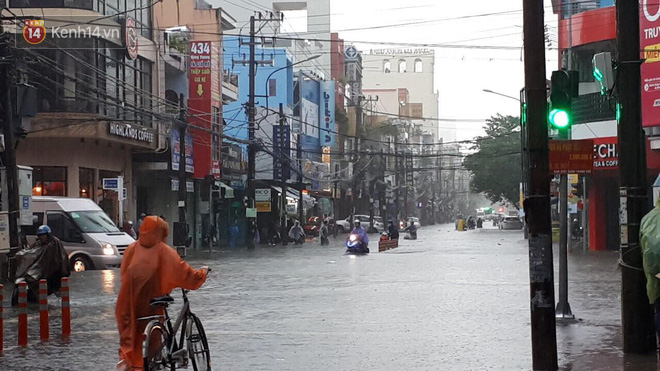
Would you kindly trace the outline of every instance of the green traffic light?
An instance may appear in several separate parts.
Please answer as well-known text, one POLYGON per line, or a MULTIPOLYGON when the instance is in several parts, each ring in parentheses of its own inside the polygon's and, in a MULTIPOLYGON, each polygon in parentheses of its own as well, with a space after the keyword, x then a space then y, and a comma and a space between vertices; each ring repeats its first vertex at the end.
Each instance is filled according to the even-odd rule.
POLYGON ((560 109, 552 109, 549 114, 549 120, 552 125, 556 128, 560 129, 564 129, 570 126, 570 116, 568 112, 564 110, 560 109))

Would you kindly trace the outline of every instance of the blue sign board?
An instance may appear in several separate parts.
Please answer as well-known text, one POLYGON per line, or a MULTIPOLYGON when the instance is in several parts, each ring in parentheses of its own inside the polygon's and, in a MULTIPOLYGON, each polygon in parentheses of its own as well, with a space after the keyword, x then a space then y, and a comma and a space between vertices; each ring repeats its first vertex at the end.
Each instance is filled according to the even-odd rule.
POLYGON ((106 190, 114 190, 118 191, 119 187, 119 182, 118 178, 103 178, 103 189, 106 190))
MULTIPOLYGON (((171 151, 172 157, 171 161, 172 165, 172 171, 179 171, 180 145, 180 136, 178 130, 171 130, 170 134, 171 144, 171 151)), ((185 159, 186 165, 185 163, 187 173, 194 173, 193 140, 191 133, 186 133, 185 140, 185 148, 186 154, 185 159)))
POLYGON ((320 146, 325 147, 330 147, 335 145, 336 141, 335 109, 335 81, 324 81, 320 83, 320 107, 319 111, 320 117, 320 133, 319 131, 320 146))
POLYGON ((22 205, 22 209, 24 210, 28 210, 30 207, 30 197, 28 196, 23 196, 22 205))

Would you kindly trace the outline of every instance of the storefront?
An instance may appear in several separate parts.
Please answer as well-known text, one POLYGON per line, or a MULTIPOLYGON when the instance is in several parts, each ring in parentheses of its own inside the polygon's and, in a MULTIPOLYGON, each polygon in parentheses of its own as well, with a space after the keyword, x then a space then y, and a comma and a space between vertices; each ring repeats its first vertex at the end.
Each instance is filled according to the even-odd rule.
MULTIPOLYGON (((589 249, 594 250, 618 250, 620 246, 619 227, 619 179, 618 156, 618 137, 603 137, 594 139, 594 172, 588 179, 588 208, 589 230, 589 249)), ((649 197, 652 184, 660 170, 660 152, 650 148, 647 140, 647 166, 648 172, 647 181, 649 185, 649 197)), ((651 208, 651 196, 648 203, 651 208)))
MULTIPOLYGON (((138 151, 152 151, 156 149, 157 139, 154 129, 121 123, 108 122, 63 126, 53 125, 63 118, 54 116, 40 115, 33 123, 34 131, 17 147, 17 160, 19 164, 33 167, 33 195, 40 196, 82 197, 94 200, 116 222, 120 221, 119 210, 119 194, 114 191, 104 190, 102 186, 103 179, 123 176, 127 195, 123 207, 129 217, 133 214, 135 202, 131 153, 138 151)), ((72 114, 66 114, 69 120, 73 120, 72 114)))

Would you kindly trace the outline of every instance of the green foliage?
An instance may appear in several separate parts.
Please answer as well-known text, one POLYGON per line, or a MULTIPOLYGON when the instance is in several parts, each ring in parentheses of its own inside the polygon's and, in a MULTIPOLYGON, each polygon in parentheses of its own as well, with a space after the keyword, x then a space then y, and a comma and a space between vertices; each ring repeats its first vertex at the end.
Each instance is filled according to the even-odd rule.
POLYGON ((518 117, 497 115, 488 119, 484 128, 487 136, 477 138, 476 143, 471 149, 477 151, 466 157, 463 163, 464 167, 472 173, 470 187, 473 192, 482 193, 492 202, 508 201, 512 204, 519 206, 519 184, 521 180, 521 163, 520 122, 518 117))

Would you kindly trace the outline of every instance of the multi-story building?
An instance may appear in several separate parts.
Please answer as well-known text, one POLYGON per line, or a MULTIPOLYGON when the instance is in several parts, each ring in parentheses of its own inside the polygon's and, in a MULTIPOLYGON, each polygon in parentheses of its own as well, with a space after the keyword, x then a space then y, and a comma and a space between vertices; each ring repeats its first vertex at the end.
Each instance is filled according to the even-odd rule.
MULTIPOLYGON (((17 64, 27 83, 37 88, 37 113, 17 154, 18 164, 35 167, 33 194, 90 198, 97 202, 111 218, 120 224, 123 219, 136 220, 140 213, 163 215, 169 220, 176 220, 177 203, 175 167, 179 160, 173 153, 178 146, 173 128, 179 118, 179 106, 190 105, 192 88, 188 82, 190 41, 207 41, 210 36, 220 42, 222 30, 231 25, 231 17, 201 1, 190 0, 154 2, 149 0, 121 1, 49 1, 46 8, 42 2, 9 1, 13 13, 43 21, 47 37, 36 46, 22 47, 19 34, 17 45, 22 63, 17 64), (117 192, 103 189, 102 179, 123 176, 126 200, 117 192), (120 201, 126 215, 118 215, 120 201)), ((213 175, 213 152, 220 153, 220 128, 215 136, 211 134, 212 120, 221 121, 221 103, 217 112, 188 109, 191 126, 205 127, 205 131, 190 131, 187 165, 191 167, 186 187, 190 192, 187 218, 195 243, 199 242, 210 219, 208 209, 201 200, 203 182, 207 175, 213 175)), ((228 78, 223 84, 221 70, 215 69, 204 87, 213 98, 235 99, 236 89, 228 78)), ((220 61, 221 46, 217 43, 215 60, 220 61)))
POLYGON ((17 160, 19 164, 32 166, 34 170, 34 195, 46 195, 90 198, 97 202, 115 222, 121 222, 124 216, 118 214, 119 203, 123 202, 127 215, 135 215, 137 185, 133 173, 134 165, 132 155, 138 153, 150 153, 167 148, 164 123, 152 110, 159 105, 157 50, 152 25, 152 15, 149 0, 137 0, 131 3, 111 1, 49 1, 46 8, 41 2, 15 0, 8 3, 12 12, 26 19, 42 20, 46 36, 38 45, 28 45, 21 34, 22 26, 16 28, 18 66, 25 82, 37 88, 37 114, 31 121, 27 136, 17 148, 17 160), (103 190, 102 178, 115 178, 123 175, 128 200, 122 201, 119 192, 103 190), (101 25, 92 25, 91 21, 98 18, 104 19, 101 25))
MULTIPOLYGON (((432 134, 435 142, 444 141, 454 141, 456 137, 455 130, 447 129, 439 131, 438 122, 432 119, 438 119, 438 93, 434 86, 434 75, 435 55, 433 50, 427 49, 380 49, 371 51, 363 56, 364 76, 364 92, 370 91, 374 92, 405 88, 409 95, 409 103, 420 104, 422 109, 421 116, 432 120, 414 120, 415 123, 421 125, 422 129, 432 134)), ((401 105, 401 101, 397 102, 386 102, 390 106, 377 105, 373 113, 377 114, 383 110, 411 115, 413 109, 401 105)))
MULTIPOLYGON (((587 206, 589 248, 593 250, 618 250, 620 243, 618 223, 619 197, 618 145, 616 115, 614 108, 615 104, 610 95, 602 95, 600 84, 594 80, 592 58, 596 53, 610 52, 616 61, 615 39, 616 35, 614 1, 609 0, 582 2, 572 2, 553 0, 553 11, 559 17, 558 37, 560 54, 558 68, 579 71, 579 96, 574 102, 573 108, 574 122, 572 129, 572 139, 594 139, 594 172, 586 178, 587 206)), ((643 124, 647 137, 647 161, 649 180, 654 180, 660 169, 660 155, 658 141, 660 133, 660 121, 654 111, 654 99, 649 100, 649 89, 642 89, 642 108, 643 124)), ((642 29, 660 25, 657 18, 648 16, 649 10, 640 8, 640 22, 642 29)), ((652 69, 658 64, 651 60, 642 64, 642 85, 647 77, 653 78, 652 69)), ((643 36, 642 47, 654 40, 646 40, 643 36)), ((645 1, 643 7, 648 6, 645 1)))

